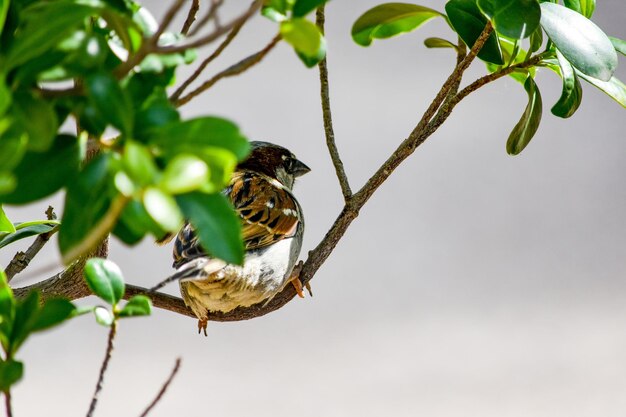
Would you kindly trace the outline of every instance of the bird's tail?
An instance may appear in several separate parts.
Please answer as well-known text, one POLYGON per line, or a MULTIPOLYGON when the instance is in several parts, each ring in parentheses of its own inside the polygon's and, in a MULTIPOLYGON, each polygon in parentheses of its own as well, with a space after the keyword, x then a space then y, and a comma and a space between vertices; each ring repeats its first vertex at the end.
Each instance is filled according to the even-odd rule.
POLYGON ((183 282, 184 281, 203 279, 218 271, 228 264, 220 259, 201 258, 197 258, 180 266, 175 273, 171 275, 150 289, 150 293, 156 291, 168 284, 175 281, 183 282))

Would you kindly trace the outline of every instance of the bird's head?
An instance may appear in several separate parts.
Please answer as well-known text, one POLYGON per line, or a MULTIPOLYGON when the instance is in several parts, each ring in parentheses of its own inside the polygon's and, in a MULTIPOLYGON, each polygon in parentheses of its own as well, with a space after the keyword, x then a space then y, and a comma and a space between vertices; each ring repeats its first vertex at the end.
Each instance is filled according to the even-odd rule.
POLYGON ((249 170, 261 173, 277 180, 290 189, 292 189, 295 179, 309 172, 310 168, 298 159, 287 149, 278 145, 266 142, 254 141, 251 144, 251 151, 247 158, 238 165, 237 170, 249 170))

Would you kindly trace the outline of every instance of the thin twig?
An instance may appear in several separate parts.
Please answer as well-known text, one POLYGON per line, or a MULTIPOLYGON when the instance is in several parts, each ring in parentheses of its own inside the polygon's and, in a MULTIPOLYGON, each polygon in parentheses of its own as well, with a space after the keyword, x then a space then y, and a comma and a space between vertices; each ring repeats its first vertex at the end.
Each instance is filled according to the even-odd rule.
POLYGON ((189 10, 185 21, 181 30, 181 34, 187 35, 196 18, 197 13, 200 7, 200 0, 193 0, 189 10))
POLYGON ((162 54, 167 54, 181 52, 206 45, 212 42, 231 30, 235 26, 241 23, 241 21, 245 21, 255 14, 261 7, 263 3, 263 0, 255 0, 253 4, 247 12, 223 26, 218 27, 211 33, 203 37, 197 39, 186 44, 167 46, 159 47, 156 52, 162 54))
POLYGON ((211 5, 209 8, 207 13, 199 20, 197 25, 191 30, 189 35, 194 36, 200 30, 208 23, 212 20, 215 20, 216 24, 216 27, 220 27, 217 11, 223 5, 223 0, 211 0, 211 5))
POLYGON ((238 25, 234 26, 222 43, 217 48, 212 54, 201 63, 191 76, 184 81, 171 96, 170 100, 174 102, 179 99, 182 94, 187 87, 200 76, 203 71, 210 63, 216 59, 238 34, 247 20, 242 20, 238 25))
POLYGON ((115 69, 114 73, 118 79, 122 78, 144 59, 148 55, 151 53, 158 53, 159 48, 158 43, 160 36, 165 32, 184 3, 184 0, 176 0, 169 8, 154 34, 148 38, 144 39, 140 47, 136 53, 131 56, 124 62, 115 69))
POLYGON ((518 64, 507 67, 493 73, 483 76, 470 84, 459 92, 451 102, 451 105, 455 105, 472 92, 488 83, 492 82, 517 70, 528 68, 537 64, 544 57, 541 55, 536 55, 527 60, 518 64))
POLYGON ((197 96, 209 89, 221 79, 238 75, 242 73, 260 62, 276 45, 281 39, 281 35, 276 35, 263 49, 247 57, 217 74, 186 95, 175 101, 175 105, 179 107, 187 103, 197 96))
POLYGON ((179 369, 181 361, 181 358, 177 358, 174 367, 171 372, 168 378, 163 385, 161 389, 157 395, 148 407, 143 412, 140 417, 146 417, 152 409, 162 398, 171 383, 176 375, 179 369))
POLYGON ((12 417, 13 415, 12 411, 11 394, 9 390, 3 392, 5 397, 5 401, 6 417, 12 417))
POLYGON ((113 342, 116 334, 117 325, 117 321, 115 319, 110 327, 110 328, 105 356, 100 369, 99 376, 95 391, 92 398, 89 409, 86 416, 91 417, 92 416, 97 404, 99 394, 102 390, 104 377, 106 371, 110 360, 112 355, 113 346, 113 342))
MULTIPOLYGON (((5 270, 7 281, 10 282, 13 277, 24 270, 49 240, 52 235, 58 231, 58 226, 45 233, 39 234, 34 241, 25 252, 17 252, 5 270)), ((46 213, 48 220, 56 220, 57 217, 50 205, 46 211, 46 213)))
MULTIPOLYGON (((327 53, 325 57, 318 65, 320 80, 320 92, 324 126, 327 146, 330 154, 341 189, 345 201, 348 201, 352 193, 343 163, 340 156, 335 140, 330 103, 327 58, 327 53)), ((322 33, 324 33, 325 15, 325 5, 321 5, 317 10, 316 15, 316 22, 322 33)))

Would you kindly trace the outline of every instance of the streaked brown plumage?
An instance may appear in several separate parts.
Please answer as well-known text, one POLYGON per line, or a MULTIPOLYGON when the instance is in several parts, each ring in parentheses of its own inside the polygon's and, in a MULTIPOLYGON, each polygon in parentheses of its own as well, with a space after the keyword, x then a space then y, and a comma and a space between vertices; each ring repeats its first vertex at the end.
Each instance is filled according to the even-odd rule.
POLYGON ((298 160, 285 148, 264 142, 252 142, 252 151, 249 157, 239 165, 224 193, 230 198, 242 221, 242 233, 246 252, 243 266, 230 265, 221 260, 209 257, 202 249, 191 225, 187 224, 178 234, 174 248, 174 266, 180 279, 181 293, 185 302, 194 312, 199 319, 199 329, 206 329, 207 311, 229 311, 240 306, 248 306, 271 298, 283 288, 289 280, 301 247, 304 224, 301 208, 291 191, 295 178, 309 171, 308 167, 298 160))

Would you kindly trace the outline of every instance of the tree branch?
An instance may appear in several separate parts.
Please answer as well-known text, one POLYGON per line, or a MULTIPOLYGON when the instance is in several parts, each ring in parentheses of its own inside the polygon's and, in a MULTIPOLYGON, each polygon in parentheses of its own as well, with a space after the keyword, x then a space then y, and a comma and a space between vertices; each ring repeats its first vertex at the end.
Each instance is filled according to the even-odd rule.
POLYGON ((178 100, 184 91, 192 82, 196 80, 207 66, 220 55, 223 51, 232 41, 237 35, 247 20, 243 20, 237 25, 235 25, 224 40, 212 54, 202 62, 190 77, 185 80, 171 96, 170 100, 174 102, 178 100))
POLYGON ((238 75, 244 72, 261 61, 276 45, 281 39, 281 35, 276 35, 263 49, 247 57, 217 74, 189 93, 174 102, 177 107, 187 104, 191 100, 209 89, 221 79, 238 75))
POLYGON ((223 5, 223 0, 211 0, 211 6, 207 12, 198 23, 198 25, 190 32, 190 36, 194 36, 202 27, 212 20, 215 20, 217 28, 221 26, 218 17, 217 11, 223 5))
POLYGON ((185 21, 181 30, 181 34, 186 36, 188 33, 196 18, 197 13, 200 7, 200 0, 193 0, 189 10, 185 21))
POLYGON ((255 0, 254 2, 247 12, 223 26, 216 28, 216 30, 209 34, 194 41, 192 41, 186 44, 159 47, 154 51, 149 51, 154 53, 166 54, 182 52, 188 49, 200 47, 209 44, 229 31, 234 27, 244 21, 244 22, 256 13, 261 7, 263 3, 263 0, 255 0))
POLYGON ((104 375, 106 371, 112 354, 113 346, 113 342, 116 334, 117 324, 117 320, 113 320, 110 328, 105 356, 100 369, 99 376, 95 391, 92 398, 89 409, 86 416, 91 417, 97 405, 98 397, 103 385, 104 375))
MULTIPOLYGON (((38 235, 34 241, 25 252, 17 252, 5 270, 7 281, 10 282, 13 277, 21 272, 29 265, 32 260, 49 240, 52 235, 58 231, 58 226, 48 232, 38 235)), ((57 217, 50 205, 46 211, 47 220, 56 220, 57 217)))
MULTIPOLYGON (((330 104, 327 59, 327 53, 325 57, 318 65, 320 78, 320 91, 322 111, 326 138, 326 142, 344 198, 344 201, 348 201, 352 195, 352 193, 346 173, 336 145, 334 131, 332 121, 332 116, 330 104)), ((322 33, 324 33, 325 15, 325 5, 321 5, 317 10, 316 15, 316 23, 322 33)))
MULTIPOLYGON (((492 25, 488 24, 466 56, 463 50, 457 57, 458 63, 429 106, 416 126, 408 136, 370 178, 360 190, 348 198, 341 212, 321 242, 310 252, 301 270, 299 278, 303 284, 307 284, 330 255, 354 219, 359 215, 359 211, 380 186, 404 160, 410 156, 428 137, 434 133, 450 114, 455 105, 466 96, 480 87, 518 69, 527 68, 541 61, 541 56, 536 56, 522 63, 502 69, 477 80, 456 94, 463 73, 472 62, 492 32, 492 25)), ((248 307, 235 309, 227 313, 209 312, 208 319, 214 321, 237 321, 250 319, 264 315, 281 308, 295 296, 296 292, 293 286, 287 285, 284 290, 270 300, 248 307)), ((149 292, 146 288, 128 285, 124 298, 129 298, 138 294, 145 294, 151 298, 155 307, 164 309, 184 315, 195 317, 180 298, 157 292, 149 292)), ((28 288, 40 288, 44 298, 53 295, 67 296, 73 299, 89 295, 88 289, 75 292, 66 280, 61 287, 52 279, 27 287, 14 290, 17 297, 24 296, 28 288)))
POLYGON ((170 375, 163 385, 161 389, 155 398, 151 403, 145 410, 140 417, 146 417, 155 405, 160 401, 179 370, 181 359, 177 358, 173 369, 170 375))

